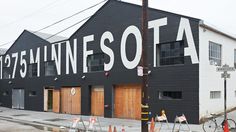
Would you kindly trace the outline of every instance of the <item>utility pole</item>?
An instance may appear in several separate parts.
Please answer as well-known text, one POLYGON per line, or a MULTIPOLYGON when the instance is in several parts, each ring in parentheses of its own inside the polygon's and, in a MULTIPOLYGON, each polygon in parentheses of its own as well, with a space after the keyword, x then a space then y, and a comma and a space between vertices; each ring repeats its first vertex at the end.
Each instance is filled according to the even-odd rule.
POLYGON ((147 60, 147 56, 148 38, 147 40, 148 32, 148 0, 142 0, 142 50, 141 65, 143 68, 142 86, 142 97, 141 114, 141 126, 142 132, 148 132, 149 111, 147 110, 149 109, 148 102, 148 69, 147 60))

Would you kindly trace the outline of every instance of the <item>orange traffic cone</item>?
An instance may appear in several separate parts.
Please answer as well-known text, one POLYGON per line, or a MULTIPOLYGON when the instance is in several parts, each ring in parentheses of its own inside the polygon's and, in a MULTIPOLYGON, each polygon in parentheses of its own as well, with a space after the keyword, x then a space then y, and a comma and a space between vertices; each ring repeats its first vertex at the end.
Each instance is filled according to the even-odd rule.
POLYGON ((108 132, 112 132, 112 128, 110 124, 109 127, 108 132))
POLYGON ((122 125, 122 129, 121 132, 125 132, 124 125, 122 125))
POLYGON ((229 129, 227 120, 225 120, 224 123, 224 132, 229 132, 229 129))
POLYGON ((154 118, 152 118, 151 121, 150 128, 150 132, 154 132, 155 131, 155 127, 154 118))
POLYGON ((112 132, 117 132, 115 125, 114 127, 114 131, 112 132))

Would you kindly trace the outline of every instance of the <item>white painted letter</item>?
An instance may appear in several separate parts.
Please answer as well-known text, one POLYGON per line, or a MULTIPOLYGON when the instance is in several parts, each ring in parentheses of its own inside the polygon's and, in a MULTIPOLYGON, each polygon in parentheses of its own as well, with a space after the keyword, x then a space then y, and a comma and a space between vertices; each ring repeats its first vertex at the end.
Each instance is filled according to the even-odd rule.
POLYGON ((142 46, 142 39, 141 34, 139 30, 136 26, 130 25, 132 26, 127 27, 122 36, 121 42, 121 46, 120 50, 121 54, 121 59, 124 65, 127 69, 131 69, 135 68, 138 64, 141 58, 142 46), (136 53, 135 57, 133 61, 129 61, 127 58, 126 51, 126 41, 128 37, 131 33, 132 34, 135 36, 137 46, 136 47, 136 53))
POLYGON ((2 79, 2 78, 3 70, 2 72, 3 68, 3 63, 2 59, 3 61, 2 56, 0 56, 0 73, 1 71, 0 75, 0 79, 2 79))
MULTIPOLYGON (((5 61, 6 67, 10 67, 11 63, 11 59, 9 54, 8 53, 5 57, 5 61)), ((9 76, 9 80, 11 78, 10 74, 9 76)))
POLYGON ((21 51, 20 60, 20 65, 23 66, 24 64, 24 71, 22 67, 20 70, 20 74, 22 78, 25 78, 27 71, 27 65, 26 60, 22 57, 26 55, 26 51, 21 51))
POLYGON ((66 42, 66 74, 69 74, 69 60, 72 67, 73 73, 76 74, 77 72, 77 39, 74 39, 73 50, 73 55, 72 53, 71 46, 69 41, 66 42))
POLYGON ((18 53, 16 52, 17 53, 12 53, 12 58, 15 58, 15 61, 12 74, 12 79, 16 78, 15 77, 15 74, 18 60, 18 53))
POLYGON ((57 73, 59 75, 61 75, 61 43, 57 43, 59 44, 52 44, 51 55, 51 60, 54 60, 56 65, 57 73), (58 45, 57 51, 59 52, 56 53, 55 45, 56 45, 58 45))
POLYGON ((88 55, 92 55, 93 54, 93 50, 87 50, 87 43, 93 41, 94 41, 94 35, 88 35, 90 36, 85 36, 83 39, 83 73, 87 73, 88 72, 87 63, 87 57, 88 55))
POLYGON ((156 67, 157 63, 156 65, 157 57, 156 58, 157 54, 156 48, 157 49, 156 45, 160 43, 160 38, 159 40, 160 36, 160 33, 159 35, 160 31, 160 27, 163 26, 167 25, 167 17, 163 18, 150 21, 148 25, 149 25, 149 29, 152 28, 154 28, 154 34, 153 39, 154 37, 153 52, 153 67, 156 67))
POLYGON ((44 62, 47 62, 47 46, 44 46, 44 62))
POLYGON ((114 41, 114 38, 111 32, 107 31, 106 32, 105 31, 101 37, 100 43, 101 49, 102 51, 108 55, 109 55, 110 59, 110 62, 106 64, 105 62, 104 65, 104 71, 108 71, 112 69, 114 62, 114 54, 112 50, 104 44, 105 40, 108 39, 110 44, 112 42, 114 41))
POLYGON ((30 51, 30 64, 38 63, 37 64, 37 77, 41 76, 40 75, 40 47, 38 47, 36 52, 36 56, 34 60, 33 50, 31 48, 30 51))
POLYGON ((197 54, 195 45, 192 33, 190 24, 189 20, 185 18, 181 18, 178 31, 177 37, 177 41, 181 40, 183 39, 184 31, 185 33, 188 45, 189 46, 185 48, 184 51, 185 56, 190 56, 192 61, 192 65, 193 64, 199 63, 197 54))

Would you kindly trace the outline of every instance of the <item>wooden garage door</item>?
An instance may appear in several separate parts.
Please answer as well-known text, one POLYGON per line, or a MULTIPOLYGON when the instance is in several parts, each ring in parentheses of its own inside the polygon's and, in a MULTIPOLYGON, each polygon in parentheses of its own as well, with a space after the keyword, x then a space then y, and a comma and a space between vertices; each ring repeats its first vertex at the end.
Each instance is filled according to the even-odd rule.
POLYGON ((115 87, 114 105, 114 113, 115 117, 120 118, 137 119, 141 119, 141 85, 119 85, 115 87))
POLYGON ((72 87, 66 87, 67 88, 61 88, 61 111, 62 113, 75 114, 81 114, 81 89, 80 87, 73 87, 74 88, 75 88, 75 94, 73 95, 72 96, 71 91, 72 87))
POLYGON ((59 90, 55 90, 54 88, 53 93, 53 112, 59 113, 60 107, 60 91, 59 90))
POLYGON ((79 87, 75 87, 75 94, 76 95, 72 96, 72 106, 71 113, 74 114, 81 114, 81 88, 79 87))
POLYGON ((104 116, 104 88, 102 87, 94 87, 93 89, 92 87, 91 100, 91 114, 97 116, 104 116))

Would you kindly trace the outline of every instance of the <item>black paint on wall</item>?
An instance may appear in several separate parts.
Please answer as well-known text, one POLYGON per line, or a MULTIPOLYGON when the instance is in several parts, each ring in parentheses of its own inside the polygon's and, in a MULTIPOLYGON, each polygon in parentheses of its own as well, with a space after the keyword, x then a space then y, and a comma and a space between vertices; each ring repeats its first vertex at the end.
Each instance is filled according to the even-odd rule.
MULTIPOLYGON (((30 78, 27 76, 23 80, 20 76, 19 72, 21 67, 18 65, 15 79, 6 79, 0 80, 1 93, 0 100, 4 105, 2 106, 11 107, 11 89, 20 87, 25 89, 25 109, 30 110, 43 111, 43 89, 47 86, 54 86, 57 90, 64 86, 81 86, 81 98, 82 114, 86 115, 90 115, 90 102, 91 86, 104 86, 105 98, 105 105, 110 106, 105 109, 105 117, 113 117, 113 89, 116 84, 134 84, 141 83, 141 78, 137 76, 136 68, 131 70, 125 68, 122 63, 120 55, 120 44, 122 35, 125 29, 130 25, 134 25, 140 28, 141 22, 141 7, 139 6, 113 0, 108 2, 92 17, 79 29, 70 37, 69 41, 72 43, 75 38, 77 39, 77 69, 77 74, 70 73, 69 76, 65 74, 65 45, 62 44, 62 62, 61 69, 62 71, 60 76, 48 77, 44 77, 43 49, 43 45, 48 45, 48 60, 51 60, 51 44, 46 41, 27 31, 24 31, 11 48, 5 53, 10 55, 13 53, 26 50, 27 54, 27 62, 29 65, 29 49, 34 49, 35 54, 37 47, 41 47, 40 55, 41 53, 40 61, 41 73, 39 79, 38 77, 30 78), (94 34, 94 41, 89 43, 87 47, 88 50, 94 50, 94 53, 101 53, 100 42, 101 35, 106 31, 111 31, 114 37, 114 41, 110 45, 107 41, 105 44, 113 50, 115 57, 114 65, 107 78, 102 72, 83 73, 83 37, 89 35, 94 34), (30 91, 37 91, 37 96, 29 97, 28 95, 30 91), (2 96, 3 91, 9 91, 9 96, 2 96), (85 79, 80 78, 85 75, 85 79), (59 78, 55 82, 55 77, 59 78), (8 81, 12 81, 11 85, 8 81)), ((175 116, 183 113, 187 116, 190 123, 199 123, 199 64, 191 64, 191 60, 189 56, 185 56, 185 64, 168 66, 153 67, 153 39, 154 37, 152 28, 149 31, 148 60, 151 72, 149 76, 149 99, 150 111, 153 116, 160 113, 163 108, 168 116, 169 121, 173 121, 175 116), (158 95, 159 91, 182 91, 183 98, 180 100, 159 100, 158 95)), ((160 43, 175 41, 176 40, 180 19, 181 17, 188 18, 190 22, 193 35, 197 52, 198 55, 199 51, 199 37, 198 28, 199 20, 194 18, 179 15, 163 11, 153 9, 149 9, 149 20, 160 19, 158 18, 168 17, 168 25, 160 28, 160 43)), ((134 40, 131 36, 127 41, 127 54, 129 60, 134 58, 136 45, 134 40)), ((109 63, 109 56, 105 55, 105 61, 109 63)), ((187 44, 186 37, 184 37, 185 46, 187 44)), ((70 72, 73 70, 70 67, 70 72)))

